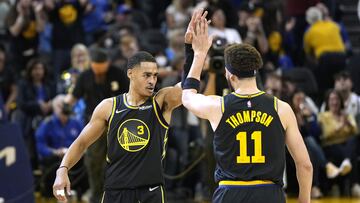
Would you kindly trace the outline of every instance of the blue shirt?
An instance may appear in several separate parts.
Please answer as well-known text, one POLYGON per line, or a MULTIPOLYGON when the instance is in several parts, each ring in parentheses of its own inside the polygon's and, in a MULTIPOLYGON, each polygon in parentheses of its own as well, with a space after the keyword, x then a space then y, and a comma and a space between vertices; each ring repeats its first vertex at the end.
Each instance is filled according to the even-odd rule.
POLYGON ((78 136, 83 128, 83 126, 80 121, 76 120, 77 119, 70 118, 64 126, 56 115, 54 115, 49 118, 44 120, 40 125, 35 134, 37 143, 37 148, 38 152, 42 158, 47 157, 52 155, 52 149, 57 149, 65 147, 68 148, 72 143, 78 136))
POLYGON ((102 0, 89 0, 89 3, 93 5, 94 9, 89 13, 86 14, 83 19, 83 25, 85 32, 91 32, 99 30, 106 29, 106 23, 104 20, 105 13, 111 9, 111 6, 108 1, 102 0))
POLYGON ((38 87, 36 87, 36 93, 37 101, 46 101, 47 96, 46 93, 45 89, 43 85, 42 85, 38 87))

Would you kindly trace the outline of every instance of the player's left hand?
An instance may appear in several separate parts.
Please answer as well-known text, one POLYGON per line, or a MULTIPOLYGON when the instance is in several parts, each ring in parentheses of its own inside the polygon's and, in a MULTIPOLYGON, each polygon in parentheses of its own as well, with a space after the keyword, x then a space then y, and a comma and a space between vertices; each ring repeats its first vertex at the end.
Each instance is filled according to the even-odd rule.
POLYGON ((59 168, 56 173, 56 178, 53 187, 53 194, 56 198, 58 200, 63 202, 67 202, 67 196, 71 195, 70 182, 68 175, 67 169, 63 168, 59 168))

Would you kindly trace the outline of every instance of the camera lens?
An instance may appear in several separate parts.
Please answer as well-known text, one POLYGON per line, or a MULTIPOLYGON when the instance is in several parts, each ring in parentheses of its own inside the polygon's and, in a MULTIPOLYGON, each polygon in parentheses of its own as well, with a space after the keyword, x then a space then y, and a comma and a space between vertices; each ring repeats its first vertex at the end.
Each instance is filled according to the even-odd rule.
POLYGON ((219 46, 222 44, 221 40, 219 39, 216 40, 216 45, 219 46))
POLYGON ((210 65, 211 63, 211 68, 212 68, 218 72, 222 71, 224 67, 224 60, 223 56, 213 56, 211 59, 210 65))

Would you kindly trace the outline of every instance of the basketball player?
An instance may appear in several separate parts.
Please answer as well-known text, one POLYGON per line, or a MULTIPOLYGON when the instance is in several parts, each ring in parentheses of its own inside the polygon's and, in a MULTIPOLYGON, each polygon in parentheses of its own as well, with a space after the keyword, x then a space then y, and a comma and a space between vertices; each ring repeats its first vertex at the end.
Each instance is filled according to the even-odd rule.
MULTIPOLYGON (((128 59, 128 69, 127 74, 130 79, 129 92, 115 97, 103 100, 95 109, 91 119, 79 136, 70 147, 64 157, 58 170, 53 189, 54 196, 61 201, 67 201, 65 192, 70 194, 70 182, 68 176, 68 171, 79 160, 86 149, 101 136, 103 131, 107 130, 107 152, 106 159, 107 163, 105 175, 105 182, 102 202, 157 203, 166 203, 164 186, 163 167, 162 162, 166 154, 167 134, 172 111, 181 104, 181 98, 182 90, 179 84, 173 87, 164 88, 154 94, 154 89, 157 81, 158 69, 155 58, 146 52, 139 52, 128 59)), ((207 13, 200 10, 194 13, 189 25, 190 28, 198 18, 205 19, 207 13)), ((186 76, 190 68, 191 64, 184 66, 184 71, 186 76)), ((185 43, 191 43, 188 38, 189 36, 185 34, 185 43)))
POLYGON ((226 48, 224 52, 226 77, 233 92, 224 97, 214 96, 205 96, 198 93, 203 61, 211 44, 211 39, 208 35, 206 22, 202 21, 196 25, 195 33, 192 43, 194 50, 194 60, 187 78, 184 83, 182 97, 183 105, 190 111, 201 118, 209 120, 214 132, 214 151, 217 164, 215 178, 219 185, 213 196, 213 203, 280 203, 285 202, 282 179, 285 165, 285 143, 295 161, 299 186, 299 203, 310 203, 310 194, 312 178, 312 167, 308 154, 297 125, 296 119, 292 110, 288 104, 262 91, 257 88, 255 76, 262 65, 262 58, 255 48, 246 44, 235 44, 226 48), (197 45, 202 43, 204 46, 197 45))

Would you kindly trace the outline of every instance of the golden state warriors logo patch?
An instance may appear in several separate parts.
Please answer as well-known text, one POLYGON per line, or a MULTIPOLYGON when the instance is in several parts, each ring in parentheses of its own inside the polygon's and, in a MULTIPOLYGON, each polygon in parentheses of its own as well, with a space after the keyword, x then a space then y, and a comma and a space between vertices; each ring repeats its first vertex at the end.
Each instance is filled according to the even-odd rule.
POLYGON ((138 119, 128 119, 122 123, 118 129, 117 136, 118 141, 121 147, 127 151, 132 152, 136 152, 141 150, 146 147, 150 139, 150 132, 148 126, 142 121, 138 119))

